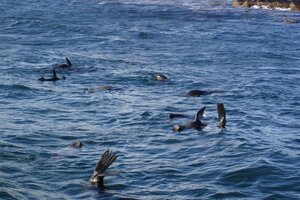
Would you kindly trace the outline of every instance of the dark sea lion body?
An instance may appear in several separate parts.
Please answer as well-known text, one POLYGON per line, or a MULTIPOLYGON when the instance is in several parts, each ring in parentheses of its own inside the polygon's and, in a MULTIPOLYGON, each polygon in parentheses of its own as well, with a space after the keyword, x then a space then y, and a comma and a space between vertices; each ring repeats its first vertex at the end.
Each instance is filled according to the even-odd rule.
POLYGON ((185 94, 185 96, 190 97, 197 97, 205 95, 207 95, 210 93, 208 91, 198 90, 193 90, 189 91, 189 92, 185 94))
POLYGON ((53 82, 59 80, 63 80, 67 79, 63 76, 64 77, 60 78, 57 77, 55 69, 53 68, 52 74, 53 73, 51 78, 45 79, 47 78, 42 77, 37 80, 44 82, 42 81, 52 81, 53 82))
POLYGON ((67 69, 72 67, 72 64, 68 58, 67 57, 65 58, 67 63, 65 64, 60 64, 55 67, 55 69, 67 69))

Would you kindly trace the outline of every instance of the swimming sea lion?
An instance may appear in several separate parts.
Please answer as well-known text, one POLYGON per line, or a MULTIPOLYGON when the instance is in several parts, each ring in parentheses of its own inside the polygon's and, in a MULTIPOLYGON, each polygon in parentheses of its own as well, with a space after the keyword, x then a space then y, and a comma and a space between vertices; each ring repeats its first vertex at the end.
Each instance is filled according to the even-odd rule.
POLYGON ((115 161, 118 156, 113 152, 109 150, 106 150, 103 154, 101 158, 98 162, 94 170, 94 172, 90 179, 91 184, 95 185, 100 188, 104 188, 104 185, 103 180, 105 176, 111 176, 116 175, 120 172, 111 172, 109 173, 105 172, 108 167, 115 161))
POLYGON ((42 76, 43 77, 39 78, 39 81, 52 81, 63 80, 67 79, 63 76, 64 77, 60 78, 57 77, 55 69, 53 68, 52 74, 53 73, 51 78, 47 79, 46 79, 42 76))
POLYGON ((204 107, 200 109, 197 113, 195 117, 195 120, 184 125, 174 125, 173 127, 173 131, 181 131, 185 129, 194 128, 198 130, 204 129, 203 128, 208 125, 201 122, 201 120, 203 117, 204 111, 206 107, 204 107))
POLYGON ((75 148, 81 148, 83 145, 83 143, 79 140, 75 142, 68 146, 75 148))
MULTIPOLYGON (((185 129, 192 128, 199 130, 203 129, 207 125, 201 122, 205 108, 204 106, 203 108, 198 111, 194 121, 188 123, 184 125, 174 125, 173 127, 173 131, 181 131, 185 129)), ((217 103, 218 117, 219 124, 218 125, 219 128, 225 128, 226 124, 226 114, 225 110, 224 105, 223 103, 217 103)), ((171 115, 178 116, 183 116, 185 115, 177 114, 173 114, 171 115)), ((172 119, 171 116, 170 118, 172 119)), ((173 118, 175 118, 174 116, 173 118)))
POLYGON ((199 97, 200 96, 207 95, 210 93, 208 91, 196 90, 193 90, 189 91, 189 92, 185 94, 185 96, 190 97, 199 97))
POLYGON ((168 80, 168 79, 165 75, 158 73, 154 74, 152 75, 154 76, 152 76, 154 80, 163 81, 168 80))
POLYGON ((72 64, 68 58, 66 56, 65 60, 66 59, 67 64, 60 64, 55 67, 57 69, 58 68, 62 69, 71 68, 72 66, 72 64))

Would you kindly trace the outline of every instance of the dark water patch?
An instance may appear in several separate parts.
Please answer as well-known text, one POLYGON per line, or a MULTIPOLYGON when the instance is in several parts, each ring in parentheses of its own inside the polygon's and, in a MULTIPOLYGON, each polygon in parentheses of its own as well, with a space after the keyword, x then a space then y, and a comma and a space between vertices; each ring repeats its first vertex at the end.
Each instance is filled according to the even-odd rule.
POLYGON ((243 194, 243 192, 237 191, 225 191, 227 192, 223 191, 225 192, 218 192, 213 195, 210 196, 210 198, 217 199, 225 199, 227 198, 232 199, 236 199, 243 198, 248 199, 246 198, 250 195, 246 194, 243 194))
POLYGON ((238 169, 234 171, 226 173, 220 180, 221 182, 235 184, 242 188, 245 187, 252 185, 253 183, 257 183, 260 179, 277 177, 278 175, 282 173, 282 169, 271 165, 266 163, 264 164, 254 164, 254 167, 250 166, 243 169, 238 169))

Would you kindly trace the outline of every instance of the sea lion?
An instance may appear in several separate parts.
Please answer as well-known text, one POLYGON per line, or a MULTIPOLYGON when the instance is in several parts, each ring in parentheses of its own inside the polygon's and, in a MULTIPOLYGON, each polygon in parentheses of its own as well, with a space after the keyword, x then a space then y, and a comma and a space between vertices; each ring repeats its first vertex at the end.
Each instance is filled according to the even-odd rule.
POLYGON ((168 80, 168 79, 165 75, 158 73, 153 74, 152 76, 154 80, 163 81, 168 80))
MULTIPOLYGON (((207 125, 201 122, 201 120, 203 117, 204 111, 206 107, 204 107, 198 111, 195 117, 195 120, 184 125, 174 125, 173 127, 173 131, 181 131, 185 129, 194 128, 198 130, 200 130, 206 127, 207 125)), ((225 110, 224 105, 223 103, 217 103, 218 119, 219 122, 218 125, 219 128, 225 128, 226 124, 226 114, 225 110)), ((171 115, 178 116, 183 116, 185 115, 177 114, 173 114, 171 115)))
POLYGON ((55 67, 55 69, 59 69, 57 68, 61 69, 65 69, 73 67, 72 66, 72 64, 68 58, 66 56, 65 60, 66 59, 67 64, 60 64, 55 67))
POLYGON ((113 151, 107 150, 103 153, 103 154, 101 158, 98 162, 94 170, 94 172, 90 179, 91 184, 94 185, 95 185, 100 188, 104 188, 104 182, 103 180, 105 176, 113 176, 118 174, 120 172, 111 172, 109 173, 105 172, 108 167, 115 161, 118 156, 113 151))
POLYGON ((190 97, 197 97, 205 95, 207 95, 210 93, 208 91, 198 90, 193 90, 189 91, 189 92, 185 94, 185 96, 190 97))
POLYGON ((68 146, 75 148, 81 148, 83 145, 83 143, 79 140, 75 142, 68 146))
POLYGON ((181 131, 185 129, 194 128, 198 130, 204 129, 203 128, 208 125, 201 122, 201 120, 203 117, 204 111, 206 107, 204 107, 200 109, 197 113, 195 117, 195 120, 184 125, 174 125, 173 127, 173 131, 181 131))
POLYGON ((46 81, 54 81, 52 82, 59 80, 63 80, 67 79, 63 76, 64 77, 60 78, 57 77, 55 69, 53 67, 52 73, 52 77, 48 79, 46 79, 42 76, 43 77, 39 78, 39 81, 43 81, 41 82, 46 81))

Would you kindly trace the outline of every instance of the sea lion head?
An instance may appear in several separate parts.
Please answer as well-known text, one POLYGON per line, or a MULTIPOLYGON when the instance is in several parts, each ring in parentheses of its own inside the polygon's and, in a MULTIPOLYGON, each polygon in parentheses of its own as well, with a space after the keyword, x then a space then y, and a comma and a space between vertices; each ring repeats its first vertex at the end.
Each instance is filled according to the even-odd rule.
POLYGON ((208 93, 207 91, 199 90, 192 90, 188 92, 185 94, 185 96, 190 97, 197 97, 205 95, 209 94, 208 93))
POLYGON ((157 73, 153 75, 153 79, 155 80, 162 81, 168 80, 168 79, 165 75, 158 73, 157 73))
POLYGON ((177 124, 173 126, 173 131, 178 132, 179 132, 185 129, 186 128, 182 125, 179 125, 177 124))
POLYGON ((83 143, 79 140, 75 142, 70 145, 70 147, 77 148, 81 148, 83 145, 83 143))

